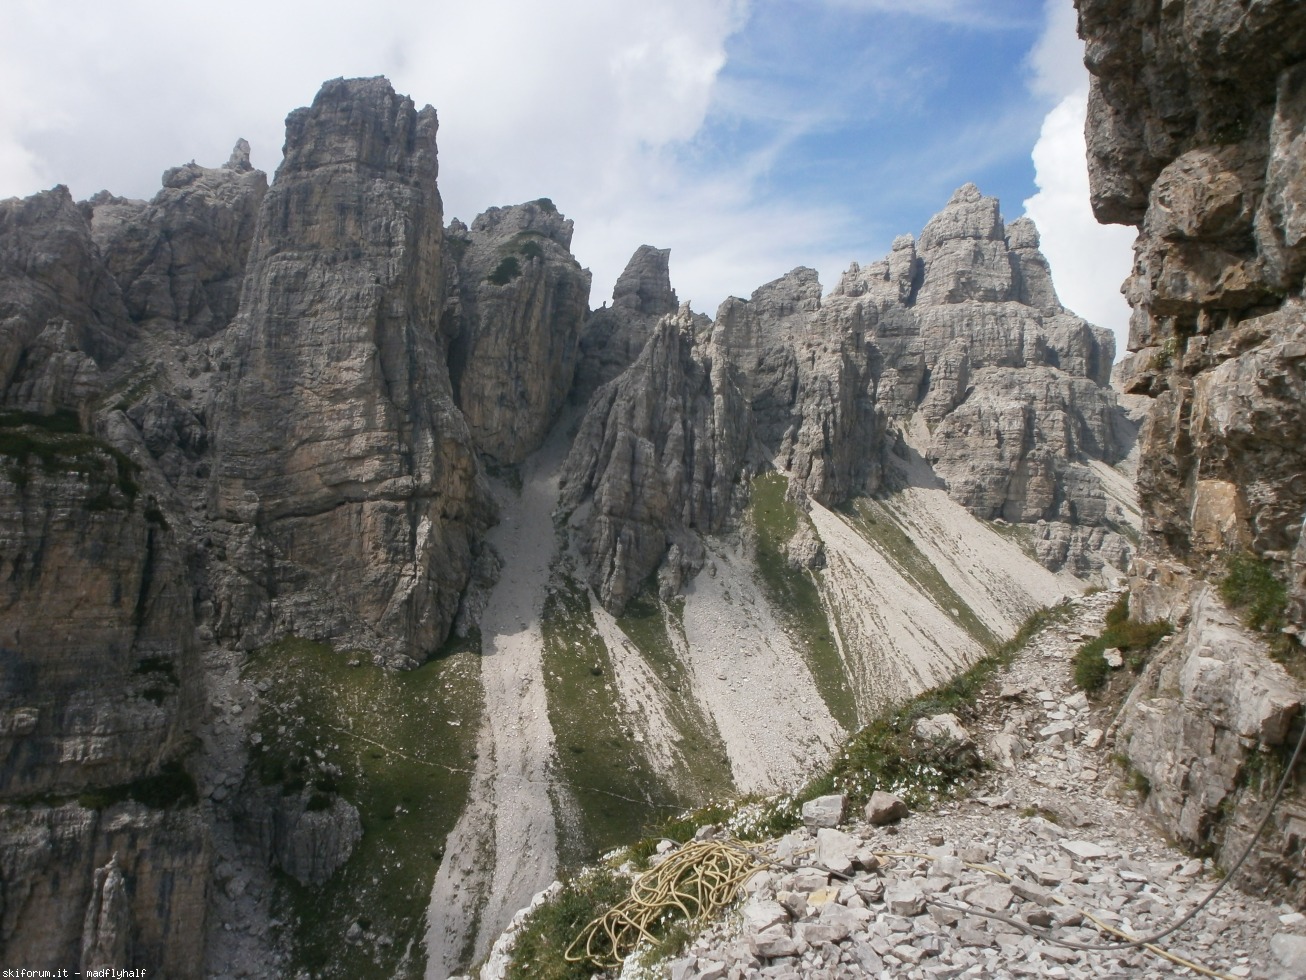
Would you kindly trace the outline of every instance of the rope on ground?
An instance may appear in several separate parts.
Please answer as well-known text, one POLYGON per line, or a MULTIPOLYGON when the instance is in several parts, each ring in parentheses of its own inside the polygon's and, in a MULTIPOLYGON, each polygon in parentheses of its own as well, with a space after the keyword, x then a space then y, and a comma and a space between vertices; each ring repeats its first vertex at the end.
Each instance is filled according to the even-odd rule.
POLYGON ((688 920, 706 918, 735 902, 742 885, 760 868, 748 846, 736 840, 690 841, 633 882, 630 896, 588 924, 563 953, 568 962, 588 961, 600 968, 619 967, 626 956, 641 944, 656 942, 652 929, 676 909, 688 920))

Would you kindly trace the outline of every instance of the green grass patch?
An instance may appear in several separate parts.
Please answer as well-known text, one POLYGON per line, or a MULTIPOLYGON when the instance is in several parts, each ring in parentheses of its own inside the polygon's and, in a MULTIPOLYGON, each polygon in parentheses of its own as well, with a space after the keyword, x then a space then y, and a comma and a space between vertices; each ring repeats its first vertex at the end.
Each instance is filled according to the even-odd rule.
POLYGON ((771 605, 803 652, 817 688, 832 715, 845 729, 852 730, 858 726, 859 713, 855 695, 814 576, 809 570, 793 567, 786 557, 785 546, 798 530, 800 520, 807 523, 810 519, 786 495, 788 482, 782 474, 770 472, 753 479, 746 517, 756 532, 756 562, 761 582, 771 605))
POLYGON ((1276 632, 1284 626, 1287 604, 1287 587, 1275 574, 1272 566, 1269 562, 1247 553, 1229 556, 1226 561, 1225 574, 1219 585, 1219 592, 1226 604, 1236 611, 1250 629, 1266 632, 1276 632))
POLYGON ((502 258, 494 270, 486 276, 487 281, 497 285, 504 285, 521 275, 520 265, 516 257, 511 255, 502 258))
POLYGON ((1140 623, 1129 618, 1128 609, 1128 593, 1122 595, 1107 613, 1104 633, 1080 646, 1074 658, 1074 678, 1076 685, 1089 694, 1098 693, 1106 684, 1110 670, 1103 656, 1105 650, 1115 648, 1121 651, 1128 666, 1137 674, 1145 664, 1151 651, 1161 639, 1173 632, 1173 625, 1167 621, 1140 623))
POLYGON ((965 632, 987 649, 998 644, 998 638, 949 584, 931 560, 922 552, 885 502, 867 498, 859 498, 840 508, 862 536, 877 547, 901 574, 932 600, 935 605, 953 617, 965 632))
POLYGON ((316 977, 422 977, 425 968, 424 937, 430 891, 443 854, 443 842, 453 828, 467 798, 482 707, 478 658, 471 652, 450 653, 407 672, 394 672, 372 665, 365 656, 357 666, 348 666, 349 656, 320 643, 290 638, 255 652, 244 669, 245 679, 268 688, 261 696, 250 776, 287 794, 307 792, 309 808, 327 809, 337 794, 359 808, 364 835, 350 859, 325 885, 311 889, 281 875, 284 902, 293 912, 290 927, 297 966, 316 977), (352 923, 367 919, 367 930, 390 942, 346 945, 342 938, 352 923))
POLYGON ((554 901, 543 904, 532 914, 519 933, 507 973, 508 980, 581 980, 599 971, 588 963, 567 962, 564 954, 571 943, 589 922, 629 896, 630 880, 602 866, 589 869, 565 882, 561 895, 554 901))
POLYGON ((735 789, 728 759, 723 750, 721 736, 711 716, 704 711, 694 696, 689 677, 678 655, 671 631, 676 630, 684 644, 683 616, 684 598, 677 597, 665 602, 658 597, 656 583, 653 579, 627 605, 617 624, 637 648, 648 666, 663 683, 667 695, 669 719, 677 730, 679 753, 685 764, 675 781, 688 796, 697 801, 734 795, 735 789))
POLYGON ((545 600, 542 623, 544 646, 543 664, 550 722, 556 737, 559 770, 580 809, 580 837, 559 844, 564 865, 577 865, 638 836, 642 829, 658 816, 683 807, 686 802, 661 782, 642 747, 626 728, 615 686, 614 670, 605 645, 592 620, 587 589, 559 569, 545 600))
POLYGON ((95 437, 82 433, 76 415, 65 410, 49 415, 38 415, 26 412, 0 411, 0 452, 9 478, 21 490, 30 483, 33 466, 38 466, 47 474, 78 473, 87 480, 89 492, 86 505, 89 510, 129 509, 139 493, 139 466, 122 453, 95 437))

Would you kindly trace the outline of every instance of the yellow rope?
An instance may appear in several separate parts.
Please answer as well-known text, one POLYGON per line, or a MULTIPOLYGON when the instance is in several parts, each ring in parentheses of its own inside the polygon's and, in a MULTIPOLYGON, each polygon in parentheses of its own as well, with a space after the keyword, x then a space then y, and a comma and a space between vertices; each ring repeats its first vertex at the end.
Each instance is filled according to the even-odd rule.
POLYGON ((734 840, 690 841, 632 883, 630 896, 588 924, 566 950, 564 956, 568 962, 589 961, 599 968, 616 967, 643 942, 654 943, 653 926, 676 909, 688 920, 705 918, 735 902, 741 887, 761 867, 744 844, 734 840))
MULTIPOLYGON (((654 943, 653 927, 675 909, 687 920, 704 919, 734 902, 742 885, 765 864, 780 864, 755 853, 752 845, 730 839, 688 842, 632 883, 631 896, 589 923, 563 953, 568 962, 589 961, 599 968, 616 968, 643 942, 654 943)), ((1181 957, 1150 942, 1140 947, 1200 974, 1222 980, 1237 980, 1181 957)), ((1133 942, 1135 938, 1088 913, 1076 909, 1101 930, 1133 942)), ((988 865, 963 862, 965 867, 1010 881, 1013 875, 988 865)), ((932 860, 934 855, 912 852, 874 851, 877 858, 912 858, 932 860)), ((1050 897, 1062 905, 1072 907, 1062 896, 1049 892, 1050 897)), ((1008 917, 976 912, 983 916, 1012 921, 1008 917)))

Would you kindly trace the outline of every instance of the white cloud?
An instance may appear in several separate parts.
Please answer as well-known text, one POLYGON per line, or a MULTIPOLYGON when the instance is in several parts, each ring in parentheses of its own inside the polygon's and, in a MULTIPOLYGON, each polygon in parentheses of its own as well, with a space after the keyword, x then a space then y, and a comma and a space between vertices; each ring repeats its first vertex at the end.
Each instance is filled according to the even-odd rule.
MULTIPOLYGON (((279 164, 285 114, 310 100, 327 77, 386 74, 398 90, 440 111, 440 183, 447 216, 470 220, 484 208, 548 196, 575 222, 574 252, 594 272, 593 306, 603 302, 632 251, 642 242, 672 249, 673 285, 709 314, 730 291, 741 295, 798 264, 816 265, 826 286, 870 238, 888 240, 913 226, 879 228, 875 201, 841 199, 836 176, 857 169, 838 155, 810 160, 813 184, 788 198, 773 176, 803 153, 812 134, 836 129, 850 113, 924 111, 911 65, 878 58, 830 56, 830 78, 806 61, 819 37, 771 74, 768 61, 789 50, 789 37, 756 47, 760 61, 722 83, 731 38, 749 23, 751 4, 774 15, 766 0, 481 0, 374 0, 364 13, 353 0, 229 0, 219 9, 160 0, 4 0, 0 16, 0 197, 30 193, 62 181, 80 198, 104 188, 133 197, 152 197, 166 168, 191 160, 221 164, 238 136, 251 140, 254 164, 271 172, 279 164)), ((938 195, 921 193, 922 222, 977 165, 1020 139, 1021 109, 1008 106, 962 133, 950 128, 944 145, 867 150, 861 176, 899 162, 918 188, 939 185, 938 195), (932 177, 959 160, 967 165, 950 177, 932 177)), ((877 10, 921 20, 923 30, 1004 28, 1029 19, 1028 0, 926 0, 906 6, 887 0, 824 0, 837 14, 825 27, 877 10)), ((1058 236, 1069 205, 1057 192, 1066 164, 1052 150, 1070 145, 1049 116, 1040 145, 1040 194, 1030 201, 1064 299, 1094 319, 1111 322, 1077 294, 1079 243, 1063 259, 1058 236)), ((1061 70, 1080 59, 1058 48, 1074 42, 1070 0, 1056 0, 1035 65, 1041 94, 1060 100, 1068 83, 1061 70)), ((897 185, 886 169, 881 194, 897 185)), ((1085 215, 1087 191, 1073 190, 1085 215)))
POLYGON ((1117 358, 1125 352, 1130 310, 1119 290, 1132 265, 1133 228, 1099 225, 1091 213, 1084 130, 1089 78, 1082 64, 1083 46, 1075 32, 1075 18, 1071 0, 1047 0, 1048 26, 1031 56, 1035 91, 1059 100, 1046 117, 1032 153, 1039 192, 1024 202, 1025 211, 1040 229, 1042 251, 1049 261, 1055 286, 1063 304, 1091 322, 1111 329, 1116 335, 1117 358))
POLYGON ((602 302, 631 253, 642 242, 672 248, 678 287, 712 306, 729 290, 746 291, 787 269, 796 250, 819 241, 818 216, 809 213, 771 214, 748 191, 768 167, 763 154, 730 161, 697 175, 692 142, 708 118, 730 36, 747 22, 748 0, 570 0, 566 2, 374 0, 365 12, 347 0, 266 3, 261 0, 229 0, 221 9, 153 0, 61 0, 6 0, 0 19, 0 79, 7 94, 0 109, 0 197, 29 194, 62 181, 81 199, 103 188, 131 197, 152 197, 166 168, 194 159, 209 166, 224 162, 237 137, 250 139, 254 164, 270 172, 279 164, 286 113, 309 102, 324 78, 384 74, 420 105, 432 102, 440 113, 440 186, 447 216, 470 220, 484 208, 548 196, 576 223, 575 252, 595 272, 594 305, 602 302), (718 284, 709 290, 708 265, 721 260, 718 284), (777 220, 798 234, 776 235, 777 220))

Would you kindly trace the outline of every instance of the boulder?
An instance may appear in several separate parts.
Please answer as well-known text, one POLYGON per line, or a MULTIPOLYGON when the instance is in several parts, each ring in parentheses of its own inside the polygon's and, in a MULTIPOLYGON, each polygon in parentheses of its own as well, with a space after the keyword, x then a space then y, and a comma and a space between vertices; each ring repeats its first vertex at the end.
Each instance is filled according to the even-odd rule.
POLYGON ((896 822, 909 815, 910 811, 905 802, 894 794, 878 790, 873 792, 865 808, 866 819, 871 823, 877 825, 882 825, 896 822))

